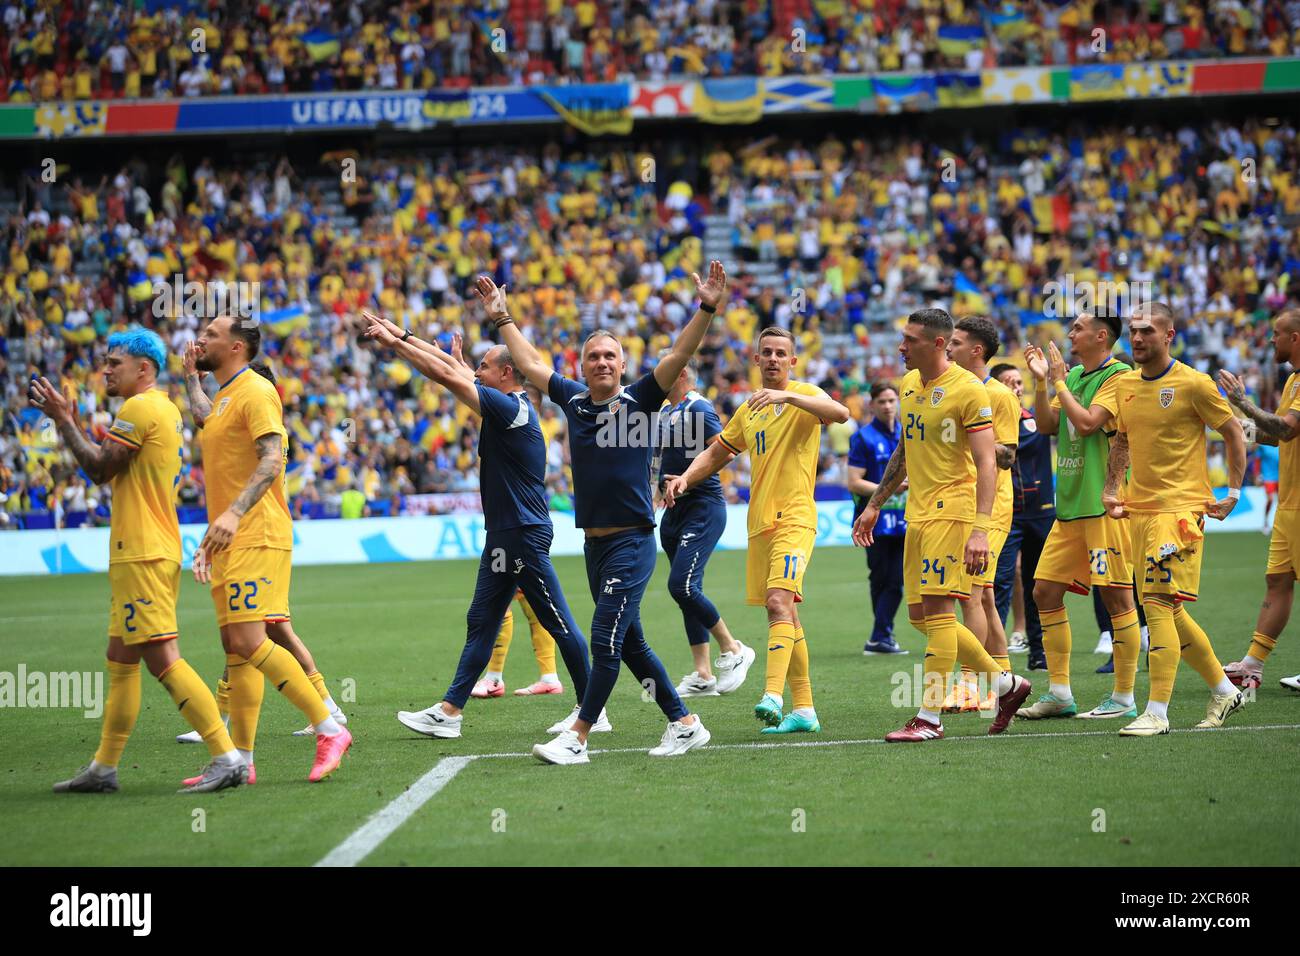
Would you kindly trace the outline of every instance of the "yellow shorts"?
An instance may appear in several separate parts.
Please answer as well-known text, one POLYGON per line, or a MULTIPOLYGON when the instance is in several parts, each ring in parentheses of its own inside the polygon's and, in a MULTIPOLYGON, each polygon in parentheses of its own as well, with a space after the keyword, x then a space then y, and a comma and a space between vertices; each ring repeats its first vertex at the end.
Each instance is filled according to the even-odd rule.
POLYGON ((121 639, 124 644, 132 645, 177 638, 176 609, 180 583, 180 567, 179 562, 164 560, 110 563, 109 573, 110 591, 110 619, 108 637, 121 639))
POLYGON ((1139 603, 1145 594, 1167 594, 1179 601, 1195 601, 1198 597, 1203 548, 1203 515, 1190 511, 1130 514, 1132 552, 1137 566, 1136 597, 1139 603))
POLYGON ((1092 587, 1130 587, 1133 580, 1131 530, 1123 521, 1104 516, 1054 522, 1047 538, 1034 575, 1035 579, 1063 584, 1072 592, 1087 595, 1092 587))
MULTIPOLYGON (((972 587, 993 588, 1000 554, 1009 535, 1009 529, 990 529, 987 534, 990 548, 988 562, 982 574, 972 576, 972 587)), ((963 545, 963 558, 964 556, 964 543, 963 545)))
POLYGON ((909 523, 905 537, 903 565, 905 598, 907 605, 919 604, 923 595, 949 596, 963 600, 970 597, 974 579, 965 569, 964 552, 972 529, 973 522, 925 521, 917 523, 909 523))
POLYGON ((1291 574, 1295 579, 1300 580, 1300 524, 1300 511, 1279 511, 1275 515, 1273 528, 1270 540, 1266 575, 1291 574))
POLYGON ((258 621, 275 623, 289 620, 288 596, 291 572, 292 551, 266 548, 246 548, 220 552, 214 557, 211 578, 211 590, 219 626, 235 623, 258 621))
POLYGON ((749 537, 747 561, 747 605, 765 605, 768 589, 783 589, 794 592, 796 602, 802 602, 802 588, 805 571, 813 549, 816 537, 816 529, 786 525, 749 537))

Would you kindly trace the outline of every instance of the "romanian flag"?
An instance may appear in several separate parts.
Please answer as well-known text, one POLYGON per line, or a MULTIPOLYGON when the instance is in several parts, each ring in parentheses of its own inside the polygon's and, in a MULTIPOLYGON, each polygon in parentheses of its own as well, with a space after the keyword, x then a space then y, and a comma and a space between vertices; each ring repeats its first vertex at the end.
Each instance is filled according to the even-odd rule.
POLYGON ((320 62, 334 56, 338 55, 340 51, 340 41, 336 34, 322 30, 313 30, 303 34, 301 39, 308 54, 313 62, 320 62))
POLYGON ((984 35, 983 28, 978 25, 946 25, 939 27, 937 32, 940 51, 945 55, 961 57, 971 50, 980 49, 984 42, 984 35))
POLYGON ((745 124, 754 123, 761 119, 763 111, 763 86, 757 77, 728 79, 706 79, 701 82, 695 97, 695 113, 701 121, 714 124, 745 124))

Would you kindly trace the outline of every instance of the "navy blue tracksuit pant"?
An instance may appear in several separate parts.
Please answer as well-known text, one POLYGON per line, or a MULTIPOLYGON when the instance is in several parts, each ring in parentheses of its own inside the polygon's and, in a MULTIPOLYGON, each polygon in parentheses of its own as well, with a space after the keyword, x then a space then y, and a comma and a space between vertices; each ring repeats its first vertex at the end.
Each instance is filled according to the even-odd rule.
POLYGON ((628 530, 597 538, 587 538, 584 548, 590 589, 595 606, 591 630, 592 669, 587 691, 582 697, 580 719, 595 724, 617 681, 620 662, 624 663, 645 689, 652 689, 657 703, 669 720, 677 721, 688 714, 660 660, 646 642, 640 619, 640 603, 656 566, 657 554, 653 528, 628 530))
POLYGON ((447 702, 458 708, 465 706, 474 684, 488 663, 505 614, 518 590, 522 591, 541 624, 555 640, 574 686, 577 698, 581 702, 588 687, 590 668, 586 641, 568 606, 550 559, 553 528, 549 524, 526 526, 487 533, 472 602, 467 615, 467 640, 454 678, 445 696, 447 702))
POLYGON ((903 558, 905 535, 878 535, 870 547, 866 548, 866 560, 869 571, 870 593, 874 618, 874 623, 870 641, 874 643, 894 642, 894 620, 904 595, 903 558))
POLYGON ((1033 600, 1034 575, 1048 535, 1054 522, 1052 517, 1024 518, 1017 516, 1014 520, 1008 537, 1000 554, 994 582, 996 609, 1005 624, 1012 602, 1017 554, 1021 559, 1021 578, 1025 608, 1027 639, 1033 655, 1043 654, 1042 629, 1038 610, 1033 600))
POLYGON ((726 526, 726 505, 721 499, 710 497, 697 498, 689 495, 678 501, 674 508, 666 509, 660 525, 661 544, 671 563, 668 581, 668 590, 681 609, 688 641, 693 646, 709 643, 711 629, 720 619, 719 612, 702 590, 705 567, 726 526))

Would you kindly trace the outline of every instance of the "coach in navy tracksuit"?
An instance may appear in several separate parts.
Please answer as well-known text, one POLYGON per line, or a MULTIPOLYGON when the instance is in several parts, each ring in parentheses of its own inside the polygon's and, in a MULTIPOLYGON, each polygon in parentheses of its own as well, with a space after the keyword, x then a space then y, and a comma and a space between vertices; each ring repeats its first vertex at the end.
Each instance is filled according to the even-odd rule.
POLYGON ((502 338, 530 382, 545 390, 566 416, 574 488, 575 524, 586 532, 585 555, 591 593, 596 605, 591 628, 592 672, 587 691, 571 722, 562 722, 551 729, 559 736, 532 749, 535 757, 550 764, 588 763, 587 738, 590 732, 610 728, 604 709, 624 662, 670 721, 659 746, 650 750, 652 756, 674 756, 706 744, 710 736, 697 715, 688 713, 657 656, 646 642, 640 619, 640 603, 656 564, 651 471, 657 414, 669 390, 701 343, 728 284, 721 263, 714 260, 706 283, 694 276, 702 306, 677 335, 671 353, 631 386, 621 386, 626 363, 618 336, 602 329, 590 334, 583 345, 581 363, 585 384, 562 377, 543 360, 509 315, 504 293, 486 276, 479 277, 477 290, 502 338))
MULTIPOLYGON (((881 511, 876 525, 874 543, 866 549, 874 622, 872 634, 864 649, 865 654, 906 654, 894 639, 894 620, 904 594, 903 557, 906 524, 904 517, 906 491, 901 491, 889 500, 881 511)), ((855 522, 883 476, 886 465, 901 439, 901 427, 898 421, 898 393, 891 385, 877 383, 871 390, 873 419, 851 437, 849 446, 847 487, 854 497, 853 518, 855 522)))
POLYGON ((510 353, 503 347, 492 348, 484 357, 476 373, 433 346, 376 317, 366 334, 397 350, 412 366, 443 386, 482 419, 479 438, 480 484, 486 534, 473 599, 468 613, 466 643, 454 678, 442 700, 424 711, 397 713, 402 725, 430 737, 453 738, 461 737, 462 710, 478 677, 489 660, 502 620, 517 590, 522 591, 542 624, 556 641, 580 701, 588 686, 590 669, 586 642, 570 611, 550 559, 553 530, 544 489, 546 450, 536 410, 528 399, 510 353))
MULTIPOLYGON (((1053 487, 1053 454, 1050 437, 1037 431, 1034 415, 1022 408, 1019 430, 1019 444, 1012 470, 1014 501, 1012 526, 999 558, 995 578, 995 602, 999 615, 1005 621, 1012 602, 1017 555, 1020 555, 1020 568, 1029 650, 1028 669, 1046 669, 1046 660, 1042 643, 1042 630, 1038 610, 1033 600, 1034 575, 1047 538, 1056 516, 1053 487)), ((1023 388, 1020 372, 1013 366, 1003 363, 991 370, 991 374, 1020 397, 1023 388)))
MULTIPOLYGON (((732 692, 742 684, 756 653, 733 637, 712 601, 703 592, 703 578, 707 563, 725 529, 728 515, 719 477, 715 474, 678 497, 676 505, 663 513, 660 525, 660 542, 671 563, 667 590, 681 609, 695 667, 676 687, 681 697, 715 696, 732 692), (713 674, 709 659, 709 641, 711 632, 719 643, 718 674, 713 674)), ((723 428, 712 403, 694 389, 696 372, 693 358, 669 391, 667 403, 658 415, 659 435, 656 463, 651 467, 661 491, 668 476, 682 476, 692 460, 706 449, 723 428)))

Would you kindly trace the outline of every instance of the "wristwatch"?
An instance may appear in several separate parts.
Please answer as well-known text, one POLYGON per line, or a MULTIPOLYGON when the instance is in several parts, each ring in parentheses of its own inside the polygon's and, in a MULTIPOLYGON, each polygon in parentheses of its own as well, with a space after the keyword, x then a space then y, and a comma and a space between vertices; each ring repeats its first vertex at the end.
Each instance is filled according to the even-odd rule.
POLYGON ((400 340, 403 344, 413 335, 412 330, 407 329, 400 340))

